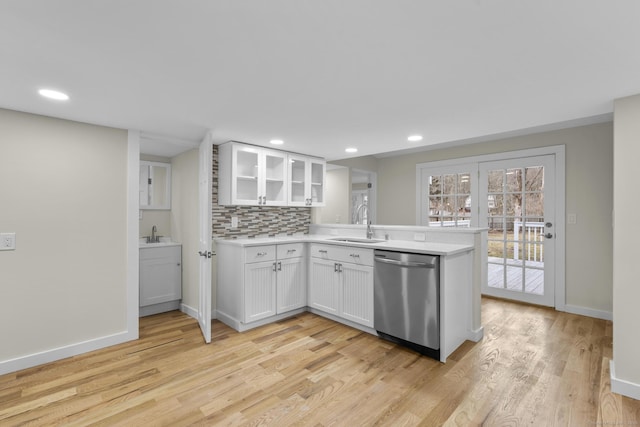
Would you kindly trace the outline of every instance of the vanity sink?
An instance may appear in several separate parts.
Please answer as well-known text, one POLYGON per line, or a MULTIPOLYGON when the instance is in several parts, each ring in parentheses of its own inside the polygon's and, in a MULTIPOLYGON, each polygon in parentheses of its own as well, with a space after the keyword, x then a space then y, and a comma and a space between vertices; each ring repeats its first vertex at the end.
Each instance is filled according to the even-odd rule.
POLYGON ((336 238, 332 238, 327 240, 333 241, 349 243, 359 243, 372 244, 384 242, 386 240, 378 239, 357 238, 355 237, 340 237, 336 238))

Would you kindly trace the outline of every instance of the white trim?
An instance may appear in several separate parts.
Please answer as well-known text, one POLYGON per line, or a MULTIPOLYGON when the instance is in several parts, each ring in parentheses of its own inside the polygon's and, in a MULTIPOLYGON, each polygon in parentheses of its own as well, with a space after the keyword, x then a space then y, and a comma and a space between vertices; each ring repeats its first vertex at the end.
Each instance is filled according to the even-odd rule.
POLYGON ((585 307, 570 305, 565 305, 562 307, 556 307, 557 310, 569 313, 600 319, 612 321, 613 320, 613 316, 612 312, 608 311, 599 310, 585 307))
POLYGON ((198 318, 198 313, 197 309, 183 303, 181 303, 180 306, 180 311, 193 318, 197 320, 198 318))
POLYGON ((140 132, 135 130, 128 130, 127 193, 127 284, 126 282, 127 319, 126 323, 127 327, 125 338, 121 342, 138 339, 139 335, 139 185, 140 163, 140 132))
POLYGON ((481 155, 436 161, 416 164, 416 225, 420 220, 421 198, 422 194, 421 183, 422 170, 460 165, 471 163, 480 163, 518 158, 551 155, 555 155, 556 176, 555 215, 556 219, 555 230, 556 247, 555 284, 554 307, 558 310, 564 310, 566 306, 565 258, 566 244, 565 217, 566 174, 565 145, 555 145, 551 146, 481 155))
POLYGON ((0 362, 0 375, 2 375, 13 372, 56 361, 81 354, 126 342, 131 340, 129 332, 125 331, 119 333, 65 346, 7 360, 0 362))
POLYGON ((613 360, 610 360, 610 375, 611 391, 640 401, 640 384, 633 383, 628 381, 617 378, 615 372, 615 365, 613 360))
MULTIPOLYGON (((249 323, 243 323, 236 319, 220 311, 217 311, 217 317, 219 321, 236 330, 239 332, 243 332, 262 326, 276 322, 308 311, 306 307, 301 308, 290 311, 249 323)), ((344 323, 349 321, 340 320, 340 322, 344 323)))

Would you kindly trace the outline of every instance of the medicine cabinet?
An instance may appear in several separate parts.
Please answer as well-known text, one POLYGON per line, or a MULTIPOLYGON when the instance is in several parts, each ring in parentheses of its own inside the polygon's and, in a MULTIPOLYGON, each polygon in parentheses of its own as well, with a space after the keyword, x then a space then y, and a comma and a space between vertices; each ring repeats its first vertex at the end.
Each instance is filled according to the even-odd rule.
POLYGON ((140 209, 155 210, 171 210, 171 165, 167 163, 154 162, 148 161, 140 161, 140 195, 139 199, 140 209))

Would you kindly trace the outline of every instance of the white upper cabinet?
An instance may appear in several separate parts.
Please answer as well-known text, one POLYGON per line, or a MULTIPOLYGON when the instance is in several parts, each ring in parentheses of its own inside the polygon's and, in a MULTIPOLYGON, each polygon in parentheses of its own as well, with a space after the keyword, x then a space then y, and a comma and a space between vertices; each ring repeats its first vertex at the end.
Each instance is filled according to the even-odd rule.
POLYGON ((139 208, 149 210, 171 210, 171 165, 166 163, 153 162, 147 161, 140 161, 140 167, 139 208))
POLYGON ((219 145, 219 205, 295 206, 324 206, 325 171, 326 165, 323 159, 316 158, 234 142, 219 145))
POLYGON ((324 197, 326 162, 321 159, 293 154, 289 154, 289 197, 288 206, 324 206, 325 202, 324 197))
POLYGON ((239 143, 226 143, 219 146, 219 205, 246 205, 283 206, 287 204, 287 153, 275 150, 271 150, 239 143))

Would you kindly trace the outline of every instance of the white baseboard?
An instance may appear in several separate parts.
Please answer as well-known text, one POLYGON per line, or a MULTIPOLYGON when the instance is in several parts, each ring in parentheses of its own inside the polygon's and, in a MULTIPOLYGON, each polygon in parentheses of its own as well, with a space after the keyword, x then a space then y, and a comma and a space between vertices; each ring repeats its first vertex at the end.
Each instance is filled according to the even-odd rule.
POLYGON ((631 382, 617 378, 615 372, 615 367, 614 362, 612 359, 610 362, 611 387, 611 391, 640 401, 640 384, 631 383, 631 382))
POLYGON ((612 312, 599 310, 583 307, 565 304, 563 307, 556 307, 556 310, 585 316, 590 317, 607 320, 613 320, 612 312))
MULTIPOLYGON (((186 314, 195 319, 198 319, 198 313, 196 309, 183 303, 181 303, 180 307, 180 311, 186 314)), ((217 319, 216 314, 216 310, 212 309, 211 318, 212 320, 217 319)))
POLYGON ((183 303, 181 303, 180 306, 180 311, 197 320, 198 318, 198 311, 194 308, 183 303))
POLYGON ((138 339, 138 331, 123 331, 123 332, 61 347, 0 362, 0 375, 2 375, 70 357, 122 343, 133 340, 138 339))

